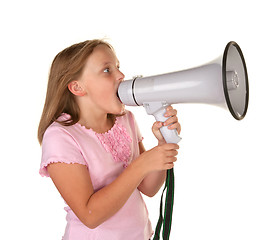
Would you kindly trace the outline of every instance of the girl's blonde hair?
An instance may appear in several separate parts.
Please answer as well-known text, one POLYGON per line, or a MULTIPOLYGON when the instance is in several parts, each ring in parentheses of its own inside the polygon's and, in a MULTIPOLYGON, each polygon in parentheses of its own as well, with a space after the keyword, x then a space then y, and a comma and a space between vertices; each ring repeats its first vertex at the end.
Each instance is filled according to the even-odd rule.
POLYGON ((74 124, 78 122, 80 118, 80 110, 74 98, 74 95, 70 92, 68 88, 68 84, 74 80, 78 80, 81 75, 86 62, 88 58, 93 51, 96 46, 103 44, 107 46, 114 51, 112 46, 108 43, 102 40, 88 40, 83 42, 75 44, 65 49, 56 55, 52 63, 50 70, 49 76, 46 96, 45 103, 41 117, 38 129, 38 138, 40 145, 42 142, 43 136, 47 128, 63 113, 68 113, 71 117, 69 120, 60 122, 63 125, 69 126, 74 124))

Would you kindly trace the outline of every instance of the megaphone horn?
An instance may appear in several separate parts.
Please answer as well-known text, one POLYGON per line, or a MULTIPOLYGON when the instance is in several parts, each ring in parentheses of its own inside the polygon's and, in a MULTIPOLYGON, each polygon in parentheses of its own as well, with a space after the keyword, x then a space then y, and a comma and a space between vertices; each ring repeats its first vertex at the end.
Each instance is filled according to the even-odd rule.
MULTIPOLYGON (((121 83, 118 90, 118 95, 122 103, 129 106, 144 106, 148 114, 154 115, 157 121, 164 121, 168 118, 164 118, 165 109, 168 105, 180 103, 197 103, 210 104, 228 109, 235 119, 240 120, 244 118, 247 112, 249 97, 249 87, 247 70, 245 60, 239 45, 235 42, 231 41, 226 46, 222 56, 208 63, 201 66, 185 70, 146 77, 136 77, 130 80, 127 80, 121 83)), ((181 138, 177 134, 176 130, 170 130, 162 126, 161 131, 167 143, 175 143, 179 142, 181 138)))

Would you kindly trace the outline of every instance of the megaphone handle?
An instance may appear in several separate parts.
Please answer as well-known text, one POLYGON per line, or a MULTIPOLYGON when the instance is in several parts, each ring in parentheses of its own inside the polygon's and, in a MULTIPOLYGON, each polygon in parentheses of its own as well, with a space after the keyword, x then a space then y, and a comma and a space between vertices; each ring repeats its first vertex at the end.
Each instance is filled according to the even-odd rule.
MULTIPOLYGON (((169 118, 164 116, 166 109, 169 105, 168 104, 164 102, 156 103, 152 102, 154 103, 147 103, 143 104, 148 114, 152 115, 155 117, 156 121, 164 122, 169 118)), ((161 133, 167 143, 178 143, 181 139, 181 138, 178 134, 177 130, 175 129, 168 129, 168 126, 164 126, 160 128, 161 133)))
MULTIPOLYGON (((180 138, 176 129, 168 129, 168 126, 164 126, 160 128, 161 133, 167 143, 177 143, 181 140, 181 136, 180 138)), ((169 118, 165 117, 164 116, 164 115, 166 111, 165 107, 164 109, 163 109, 159 111, 154 114, 153 114, 157 122, 158 121, 164 122, 169 118)))

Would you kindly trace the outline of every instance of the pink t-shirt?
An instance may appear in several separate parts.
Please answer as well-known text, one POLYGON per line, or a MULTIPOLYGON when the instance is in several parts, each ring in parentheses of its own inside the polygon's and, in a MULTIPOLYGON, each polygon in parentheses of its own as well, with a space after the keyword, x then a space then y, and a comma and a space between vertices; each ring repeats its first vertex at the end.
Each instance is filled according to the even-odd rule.
MULTIPOLYGON (((107 133, 99 134, 78 124, 70 126, 63 126, 56 122, 52 123, 45 132, 42 144, 42 159, 40 173, 43 176, 49 176, 47 169, 48 164, 58 162, 69 163, 67 164, 76 163, 84 165, 88 168, 94 190, 97 191, 115 180, 133 160, 139 156, 139 142, 142 138, 132 113, 127 111, 125 115, 117 117, 114 125, 107 133)), ((67 224, 63 240, 147 240, 151 237, 153 233, 146 206, 138 189, 136 189, 122 208, 116 214, 94 229, 90 229, 82 223, 68 206, 64 209, 67 211, 67 224)), ((70 118, 68 114, 62 114, 58 120, 65 120, 70 118)))

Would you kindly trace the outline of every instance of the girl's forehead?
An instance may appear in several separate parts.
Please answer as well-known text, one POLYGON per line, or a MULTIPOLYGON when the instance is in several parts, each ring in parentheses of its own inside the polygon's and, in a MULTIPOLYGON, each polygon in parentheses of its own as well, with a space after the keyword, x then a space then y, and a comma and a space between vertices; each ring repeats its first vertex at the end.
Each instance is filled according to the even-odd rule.
POLYGON ((92 53, 90 57, 95 63, 99 63, 102 64, 108 62, 119 62, 113 50, 111 49, 107 46, 103 44, 96 46, 92 53))

